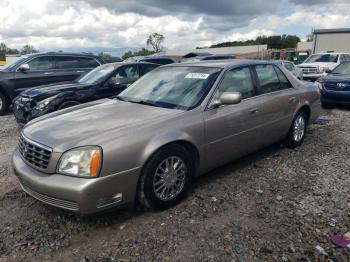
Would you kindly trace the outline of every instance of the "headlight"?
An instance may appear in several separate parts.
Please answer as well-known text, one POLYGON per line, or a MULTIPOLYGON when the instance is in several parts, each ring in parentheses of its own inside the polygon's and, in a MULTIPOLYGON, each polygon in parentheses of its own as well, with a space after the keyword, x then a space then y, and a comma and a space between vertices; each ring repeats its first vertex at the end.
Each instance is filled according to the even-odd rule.
POLYGON ((323 84, 321 82, 317 81, 315 83, 319 90, 323 90, 323 84))
POLYGON ((42 110, 46 108, 56 97, 57 96, 52 96, 54 97, 50 97, 45 99, 41 101, 36 104, 35 109, 42 110))
POLYGON ((64 153, 60 160, 58 169, 58 173, 68 175, 83 177, 97 177, 100 171, 102 160, 102 151, 100 147, 94 146, 85 147, 73 149, 64 153))
POLYGON ((320 67, 319 69, 318 67, 318 72, 321 73, 325 73, 328 69, 328 67, 320 67))

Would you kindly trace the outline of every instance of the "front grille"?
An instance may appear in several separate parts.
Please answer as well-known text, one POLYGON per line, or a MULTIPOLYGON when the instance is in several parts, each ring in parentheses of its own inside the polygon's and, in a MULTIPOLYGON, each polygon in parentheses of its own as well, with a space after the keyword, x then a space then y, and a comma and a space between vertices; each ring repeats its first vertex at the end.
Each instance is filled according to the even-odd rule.
POLYGON ((21 155, 24 159, 26 161, 30 164, 34 166, 44 170, 47 169, 51 157, 52 151, 52 149, 34 142, 26 138, 22 135, 20 135, 18 147, 21 155))
POLYGON ((318 72, 318 68, 314 67, 301 67, 301 68, 303 72, 303 74, 317 74, 318 72))
POLYGON ((340 91, 350 91, 350 84, 340 83, 324 83, 324 85, 325 89, 329 90, 340 91))
POLYGON ((78 203, 70 201, 60 199, 45 195, 37 192, 33 190, 22 184, 21 185, 23 190, 28 194, 38 200, 50 205, 61 208, 73 211, 78 211, 79 209, 78 203))

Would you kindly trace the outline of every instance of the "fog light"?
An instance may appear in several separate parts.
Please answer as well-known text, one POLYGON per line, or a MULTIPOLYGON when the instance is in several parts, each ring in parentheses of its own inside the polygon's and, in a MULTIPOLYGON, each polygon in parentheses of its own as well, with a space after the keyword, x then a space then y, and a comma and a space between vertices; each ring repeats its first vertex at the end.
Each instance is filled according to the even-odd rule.
POLYGON ((97 201, 96 207, 98 208, 102 208, 118 203, 122 201, 122 193, 119 193, 111 197, 107 197, 101 198, 97 201))

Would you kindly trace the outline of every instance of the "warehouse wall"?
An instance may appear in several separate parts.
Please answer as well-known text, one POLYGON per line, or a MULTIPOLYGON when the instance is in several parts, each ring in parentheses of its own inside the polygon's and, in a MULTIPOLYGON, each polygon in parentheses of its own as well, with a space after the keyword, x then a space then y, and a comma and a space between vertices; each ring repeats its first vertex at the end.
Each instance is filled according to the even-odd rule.
POLYGON ((350 53, 350 33, 332 33, 330 34, 319 34, 315 35, 314 40, 314 53, 327 52, 327 51, 340 52, 345 52, 350 53))

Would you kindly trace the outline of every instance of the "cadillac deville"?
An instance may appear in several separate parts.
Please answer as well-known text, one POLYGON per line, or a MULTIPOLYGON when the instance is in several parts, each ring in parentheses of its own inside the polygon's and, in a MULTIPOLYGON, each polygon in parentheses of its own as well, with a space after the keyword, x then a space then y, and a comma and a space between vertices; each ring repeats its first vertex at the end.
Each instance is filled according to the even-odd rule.
POLYGON ((21 134, 18 146, 13 156, 13 167, 24 191, 33 197, 47 204, 78 213, 89 214, 132 205, 136 202, 155 210, 162 210, 173 206, 180 202, 186 195, 194 178, 219 166, 271 144, 283 140, 287 147, 294 148, 302 144, 306 134, 307 125, 317 118, 320 108, 320 96, 318 88, 314 84, 299 81, 286 70, 271 62, 244 60, 232 60, 228 61, 211 61, 169 65, 160 67, 141 78, 113 99, 100 100, 66 109, 37 118, 25 126, 21 134))

